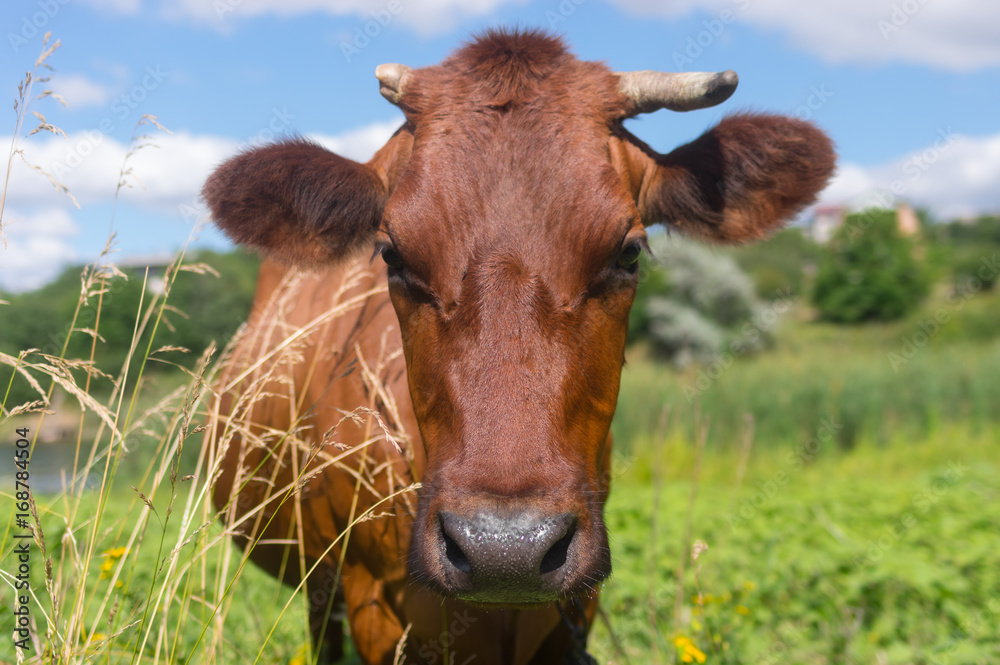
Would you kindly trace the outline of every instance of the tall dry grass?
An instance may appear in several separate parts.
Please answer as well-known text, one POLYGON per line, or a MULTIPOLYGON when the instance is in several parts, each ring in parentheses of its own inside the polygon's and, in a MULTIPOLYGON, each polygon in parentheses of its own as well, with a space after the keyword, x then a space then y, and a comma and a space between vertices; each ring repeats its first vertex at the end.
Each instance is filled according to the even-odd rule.
MULTIPOLYGON (((120 191, 141 177, 129 165, 136 151, 155 146, 155 131, 168 131, 148 114, 137 124, 118 175, 108 243, 99 259, 81 270, 79 300, 68 329, 91 340, 89 357, 67 358, 68 335, 59 354, 44 354, 32 348, 0 358, 11 376, 2 395, 0 430, 6 440, 18 429, 28 428, 32 460, 71 448, 72 463, 63 473, 60 492, 30 495, 31 570, 29 579, 30 649, 15 649, 9 639, 0 646, 0 661, 23 663, 190 663, 307 662, 313 659, 304 584, 287 588, 248 563, 255 541, 239 549, 232 535, 261 532, 275 506, 296 501, 309 481, 332 466, 348 470, 357 477, 357 487, 376 488, 375 475, 386 471, 359 461, 378 440, 405 444, 405 433, 392 431, 375 411, 375 399, 391 411, 396 407, 382 384, 386 358, 360 359, 360 369, 371 388, 372 402, 345 414, 342 421, 366 426, 365 444, 345 449, 337 445, 337 429, 317 434, 306 421, 307 407, 289 379, 291 366, 301 367, 305 349, 331 321, 357 310, 372 292, 356 290, 361 271, 346 280, 336 305, 303 326, 287 327, 277 315, 271 327, 242 328, 224 349, 209 347, 185 373, 186 381, 164 393, 150 367, 181 350, 163 341, 176 312, 169 297, 176 276, 187 271, 210 273, 211 266, 189 262, 182 250, 168 266, 161 290, 146 290, 135 316, 129 354, 117 374, 98 371, 93 358, 102 343, 100 307, 117 280, 134 279, 114 265, 114 220, 120 191), (294 465, 291 480, 280 485, 272 477, 267 496, 257 505, 236 511, 238 495, 253 479, 256 469, 242 469, 221 512, 213 505, 212 492, 225 458, 219 453, 235 440, 270 451, 274 458, 294 465), (250 422, 254 406, 271 395, 275 385, 286 385, 297 408, 290 431, 270 432, 250 422), (58 444, 41 444, 38 435, 54 417, 65 423, 65 413, 77 413, 58 444), (15 376, 25 379, 35 396, 24 404, 7 403, 15 376), (254 334, 270 339, 270 351, 251 360, 234 358, 237 349, 258 347, 254 334), (78 327, 80 309, 95 302, 98 314, 91 328, 78 327), (233 408, 221 415, 219 397, 226 392, 235 395, 233 408)), ((33 101, 58 95, 51 90, 32 96, 58 44, 46 36, 42 53, 19 87, 16 124, 0 208, 0 233, 9 177, 26 139, 40 131, 63 133, 37 112, 39 126, 21 136, 33 101)), ((15 522, 16 504, 13 479, 0 490, 0 503, 5 515, 0 563, 0 616, 6 624, 15 605, 17 559, 15 534, 26 530, 15 522)), ((355 503, 348 528, 329 544, 328 555, 347 541, 355 523, 384 516, 388 505, 403 496, 411 507, 415 484, 401 477, 373 506, 355 503)), ((288 565, 297 566, 304 581, 311 571, 295 542, 303 541, 301 513, 298 533, 289 534, 288 565)), ((296 291, 290 283, 269 306, 279 311, 290 307, 296 291)), ((72 193, 39 167, 31 167, 53 181, 57 195, 72 193)))

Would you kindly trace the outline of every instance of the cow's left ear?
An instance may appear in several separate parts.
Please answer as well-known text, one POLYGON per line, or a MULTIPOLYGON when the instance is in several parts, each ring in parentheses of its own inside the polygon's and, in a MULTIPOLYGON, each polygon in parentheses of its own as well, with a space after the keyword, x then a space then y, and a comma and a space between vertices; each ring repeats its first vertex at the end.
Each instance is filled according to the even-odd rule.
POLYGON ((718 242, 738 243, 760 238, 779 227, 812 202, 827 183, 835 168, 835 155, 831 141, 823 132, 810 123, 788 117, 773 115, 741 114, 727 117, 696 140, 660 156, 623 130, 623 137, 628 144, 629 168, 635 175, 633 188, 637 205, 645 223, 650 224, 659 222, 671 225, 690 235, 718 242))
POLYGON ((385 204, 401 165, 408 159, 412 136, 401 129, 366 165, 352 161, 303 139, 289 140, 244 152, 221 165, 207 180, 202 193, 216 223, 235 242, 253 248, 282 263, 313 267, 335 263, 353 251, 372 242, 381 220, 385 204))

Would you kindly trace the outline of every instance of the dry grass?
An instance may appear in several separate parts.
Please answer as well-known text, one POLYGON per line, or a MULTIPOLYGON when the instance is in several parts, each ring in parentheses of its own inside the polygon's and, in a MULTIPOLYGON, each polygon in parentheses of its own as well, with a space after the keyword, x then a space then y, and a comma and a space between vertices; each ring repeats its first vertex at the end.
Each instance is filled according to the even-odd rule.
MULTIPOLYGON (((183 250, 166 271, 162 293, 147 291, 135 318, 130 351, 120 371, 112 377, 95 368, 94 352, 102 342, 100 308, 112 282, 129 278, 113 264, 114 213, 108 243, 100 259, 82 270, 80 296, 69 329, 91 340, 89 358, 66 358, 68 338, 57 356, 26 349, 16 356, 0 355, 0 363, 11 368, 11 380, 3 394, 0 430, 6 434, 27 427, 34 460, 53 451, 38 442, 38 434, 55 415, 57 389, 80 409, 68 443, 50 444, 74 447, 61 492, 31 498, 30 650, 0 648, 0 660, 30 663, 304 662, 312 657, 305 611, 308 600, 303 586, 284 588, 247 564, 255 541, 242 550, 233 543, 233 533, 261 533, 266 515, 283 502, 299 508, 298 496, 312 479, 334 467, 353 475, 356 490, 348 527, 330 544, 325 555, 344 550, 354 524, 386 516, 395 501, 412 511, 417 486, 368 454, 370 445, 387 440, 400 451, 408 451, 405 433, 394 430, 375 408, 396 417, 395 403, 384 387, 384 369, 395 356, 359 357, 358 366, 372 398, 340 420, 365 428, 365 443, 348 448, 338 444, 337 431, 315 432, 305 416, 309 409, 291 376, 293 366, 301 371, 307 350, 333 321, 358 309, 373 292, 356 288, 363 272, 351 275, 335 298, 336 305, 305 325, 290 327, 282 322, 295 297, 294 276, 271 303, 270 326, 242 329, 225 349, 208 348, 187 373, 187 381, 146 408, 139 407, 158 393, 148 365, 177 348, 158 342, 172 312, 169 290, 182 271, 207 272, 211 267, 186 262, 183 250), (213 505, 212 491, 224 458, 219 453, 235 440, 244 442, 243 450, 264 449, 274 459, 292 465, 291 481, 280 483, 272 475, 265 499, 249 509, 236 510, 238 493, 249 483, 258 481, 256 469, 241 467, 229 501, 221 512, 213 505), (287 431, 271 431, 252 422, 253 407, 269 397, 277 385, 291 396, 293 426, 287 431), (6 403, 15 374, 28 382, 37 397, 24 405, 6 403), (98 315, 91 329, 78 329, 80 308, 96 300, 98 315), (97 380, 111 383, 110 397, 98 399, 93 386, 97 380), (267 340, 269 352, 251 357, 244 350, 259 347, 256 335, 267 340), (380 497, 370 506, 357 501, 362 486, 380 497), (219 396, 235 395, 233 406, 225 416, 219 412, 219 396), (139 473, 123 473, 125 459, 145 461, 139 473), (96 418, 100 422, 94 434, 83 423, 96 418)), ((22 127, 33 99, 59 96, 49 90, 34 98, 32 90, 56 48, 47 35, 43 52, 19 88, 16 125, 0 207, 0 234, 7 184, 16 156, 22 156, 22 127)), ((17 566, 14 534, 26 531, 15 523, 14 482, 0 490, 0 505, 8 509, 0 560, 2 605, 12 609, 17 566)), ((141 181, 128 162, 137 151, 154 145, 149 128, 168 131, 148 114, 137 123, 114 192, 141 181)), ((311 573, 300 548, 288 546, 289 565, 297 566, 303 580, 311 573)), ((63 133, 36 112, 39 124, 23 138, 41 131, 63 133)), ((31 167, 49 178, 61 194, 73 195, 41 169, 31 167)), ((303 539, 301 518, 297 533, 290 534, 289 546, 303 539)))

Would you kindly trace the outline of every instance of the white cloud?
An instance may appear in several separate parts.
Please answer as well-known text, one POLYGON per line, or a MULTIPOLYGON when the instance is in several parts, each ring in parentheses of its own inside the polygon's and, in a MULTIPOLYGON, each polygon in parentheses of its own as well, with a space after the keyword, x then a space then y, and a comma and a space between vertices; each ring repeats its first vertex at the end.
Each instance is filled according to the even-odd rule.
MULTIPOLYGON (((739 21, 785 34, 793 46, 832 63, 851 62, 869 64, 904 62, 957 71, 966 71, 1000 65, 1000 4, 973 0, 900 0, 877 2, 870 0, 817 0, 810 2, 795 0, 679 0, 672 2, 657 0, 613 0, 616 4, 635 14, 673 19, 698 11, 710 22, 724 18, 722 12, 728 11, 733 16, 726 22, 739 21)), ((680 39, 675 49, 682 54, 686 42, 680 39)))
POLYGON ((21 291, 35 289, 52 280, 67 265, 76 260, 78 256, 72 239, 79 234, 80 228, 65 209, 49 207, 39 210, 28 216, 20 216, 12 210, 5 211, 4 232, 7 242, 6 249, 0 244, 0 288, 11 291, 21 291))
POLYGON ((99 10, 108 10, 116 13, 127 14, 133 14, 138 13, 142 6, 142 0, 83 0, 87 3, 99 10))
POLYGON ((1000 211, 1000 133, 979 138, 951 134, 943 129, 937 137, 924 148, 910 153, 887 164, 867 168, 848 163, 840 166, 837 176, 820 197, 823 204, 846 205, 852 208, 862 208, 872 205, 890 206, 899 201, 904 201, 919 207, 927 207, 938 219, 947 220, 1000 211))
POLYGON ((96 82, 83 75, 77 74, 55 74, 47 87, 58 93, 64 99, 69 109, 76 109, 91 106, 100 106, 109 103, 113 94, 111 88, 96 82))
POLYGON ((317 134, 310 137, 328 149, 348 158, 358 161, 367 161, 392 135, 403 123, 403 117, 398 119, 379 123, 375 123, 335 136, 321 135, 317 134))
MULTIPOLYGON (((140 149, 130 157, 127 166, 135 177, 125 177, 130 186, 122 190, 121 199, 142 206, 177 215, 181 205, 196 206, 198 195, 205 180, 218 165, 244 148, 265 142, 274 132, 264 131, 243 145, 232 139, 210 135, 196 135, 185 131, 170 135, 154 131, 153 145, 140 149)), ((82 206, 112 199, 125 161, 127 146, 97 131, 69 133, 67 138, 52 136, 24 142, 21 146, 28 161, 42 168, 67 187, 82 206)), ((401 119, 374 123, 334 136, 318 135, 307 137, 347 157, 360 161, 368 160, 402 123, 401 119)), ((15 160, 8 192, 9 204, 21 207, 49 205, 61 197, 48 180, 15 160)), ((0 138, 0 144, 9 144, 10 136, 0 138)))
POLYGON ((526 0, 381 0, 176 0, 162 4, 163 12, 168 18, 190 20, 222 30, 230 30, 238 19, 265 16, 289 17, 310 14, 323 14, 333 16, 353 16, 358 20, 357 28, 363 32, 367 29, 369 38, 377 38, 383 29, 395 23, 404 25, 424 35, 442 34, 454 28, 463 20, 491 14, 500 6, 506 4, 524 4, 526 0))
MULTIPOLYGON (((873 168, 842 162, 836 177, 820 198, 826 204, 861 206, 887 196, 929 208, 940 219, 1000 211, 1000 133, 984 137, 952 135, 945 128, 936 136, 929 136, 925 147, 873 168)), ((198 195, 206 178, 219 164, 248 146, 263 142, 261 136, 242 144, 229 138, 180 132, 172 135, 158 134, 155 147, 142 148, 127 163, 137 178, 121 194, 122 200, 171 215, 188 217, 182 206, 199 209, 198 195)), ((126 145, 95 132, 70 133, 68 141, 56 136, 28 142, 23 146, 28 159, 49 171, 65 184, 83 206, 112 200, 125 156, 126 145)), ((399 120, 377 122, 337 135, 313 135, 308 137, 344 156, 361 161, 367 160, 401 124, 399 120)), ((49 207, 60 202, 60 196, 47 180, 16 161, 8 193, 9 205, 28 210, 49 207)), ((10 137, 0 137, 0 144, 6 144, 10 137)))
MULTIPOLYGON (((6 250, 0 249, 0 287, 14 291, 33 289, 51 280, 68 263, 80 259, 71 239, 81 231, 70 215, 70 200, 57 192, 46 178, 34 172, 16 159, 10 181, 3 229, 9 245, 6 250)), ((142 148, 130 157, 127 166, 136 177, 126 179, 132 186, 121 191, 121 200, 191 221, 203 214, 204 209, 198 197, 205 180, 218 165, 247 147, 264 143, 274 132, 265 130, 243 143, 228 138, 179 132, 175 134, 154 133, 156 146, 142 148)), ((128 147, 113 138, 94 131, 72 133, 66 138, 53 136, 33 137, 21 145, 29 162, 40 166, 66 186, 83 207, 112 201, 128 147)), ((368 160, 402 123, 401 119, 374 123, 337 135, 314 135, 306 137, 342 155, 360 161, 368 160)), ((0 144, 9 145, 10 136, 0 137, 0 144)))

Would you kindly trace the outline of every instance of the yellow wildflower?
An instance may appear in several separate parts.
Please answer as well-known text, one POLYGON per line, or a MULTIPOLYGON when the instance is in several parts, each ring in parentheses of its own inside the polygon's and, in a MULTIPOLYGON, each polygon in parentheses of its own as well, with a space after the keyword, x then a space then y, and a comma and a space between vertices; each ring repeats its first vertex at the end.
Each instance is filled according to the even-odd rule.
POLYGON ((289 662, 289 665, 306 665, 307 661, 306 659, 309 652, 309 645, 303 645, 299 647, 296 653, 289 662))
POLYGON ((746 607, 742 605, 736 605, 735 610, 738 613, 742 615, 747 616, 750 614, 750 610, 746 607))
MULTIPOLYGON (((126 547, 118 547, 105 551, 101 555, 104 559, 100 567, 100 579, 110 579, 116 561, 125 555, 128 551, 126 547)), ((121 586, 120 581, 116 586, 121 586)))
POLYGON ((674 643, 678 650, 681 662, 689 663, 696 662, 700 664, 705 663, 706 659, 706 655, 691 641, 691 639, 681 635, 674 638, 674 643))

